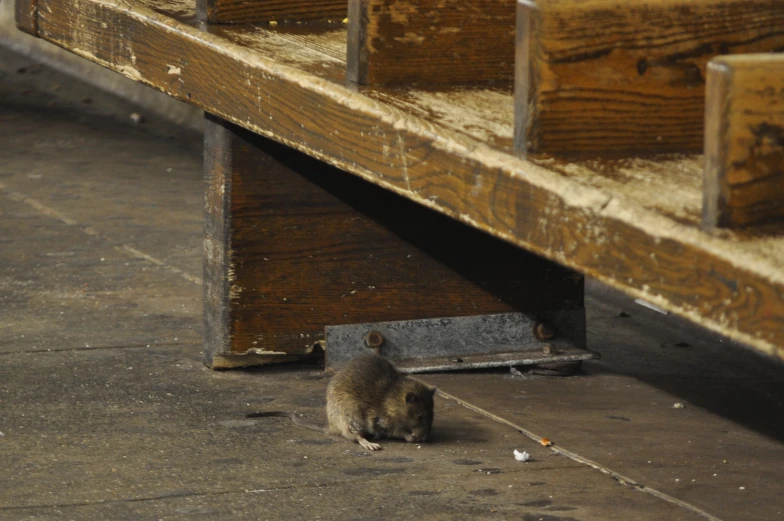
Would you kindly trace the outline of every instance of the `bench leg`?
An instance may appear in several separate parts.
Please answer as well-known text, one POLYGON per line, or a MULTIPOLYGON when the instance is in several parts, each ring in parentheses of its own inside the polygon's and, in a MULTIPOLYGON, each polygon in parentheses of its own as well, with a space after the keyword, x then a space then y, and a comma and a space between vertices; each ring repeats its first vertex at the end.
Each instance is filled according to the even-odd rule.
POLYGON ((299 359, 313 353, 315 345, 324 338, 324 326, 333 325, 512 312, 583 308, 583 277, 577 273, 501 241, 287 147, 211 116, 207 116, 205 140, 205 241, 204 250, 205 316, 205 364, 216 369, 299 359))

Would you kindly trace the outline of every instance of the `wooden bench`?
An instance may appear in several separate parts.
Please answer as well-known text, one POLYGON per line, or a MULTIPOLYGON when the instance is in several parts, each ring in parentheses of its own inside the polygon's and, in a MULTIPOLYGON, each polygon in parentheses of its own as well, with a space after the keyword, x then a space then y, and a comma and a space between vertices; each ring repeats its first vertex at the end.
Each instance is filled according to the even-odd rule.
POLYGON ((666 0, 612 4, 605 1, 413 0, 203 0, 198 6, 187 0, 16 0, 19 28, 208 112, 205 142, 205 361, 215 368, 295 359, 312 353, 325 325, 552 309, 582 309, 583 273, 779 359, 784 359, 784 252, 782 151, 784 147, 784 60, 781 54, 744 55, 784 50, 784 13, 777 0, 666 0))

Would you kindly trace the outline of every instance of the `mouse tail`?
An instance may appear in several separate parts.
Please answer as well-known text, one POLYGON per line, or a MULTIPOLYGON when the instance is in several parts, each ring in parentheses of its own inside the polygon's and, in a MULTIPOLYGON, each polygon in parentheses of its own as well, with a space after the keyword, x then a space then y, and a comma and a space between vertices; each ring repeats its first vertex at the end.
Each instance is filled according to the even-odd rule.
POLYGON ((283 417, 290 418, 295 425, 312 430, 324 433, 326 431, 324 426, 311 422, 299 416, 292 412, 282 411, 262 411, 264 412, 259 412, 247 414, 245 418, 275 417, 283 417))
POLYGON ((323 433, 326 433, 326 428, 322 425, 311 422, 304 418, 292 413, 291 418, 294 424, 305 428, 323 433))

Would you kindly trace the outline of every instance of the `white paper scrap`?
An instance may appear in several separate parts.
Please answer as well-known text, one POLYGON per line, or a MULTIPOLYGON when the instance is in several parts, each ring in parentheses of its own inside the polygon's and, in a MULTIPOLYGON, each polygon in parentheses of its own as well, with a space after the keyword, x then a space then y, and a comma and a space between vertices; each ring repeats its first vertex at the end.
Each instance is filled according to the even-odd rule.
POLYGON ((519 452, 516 448, 514 451, 515 460, 525 462, 530 459, 530 455, 526 452, 519 452))

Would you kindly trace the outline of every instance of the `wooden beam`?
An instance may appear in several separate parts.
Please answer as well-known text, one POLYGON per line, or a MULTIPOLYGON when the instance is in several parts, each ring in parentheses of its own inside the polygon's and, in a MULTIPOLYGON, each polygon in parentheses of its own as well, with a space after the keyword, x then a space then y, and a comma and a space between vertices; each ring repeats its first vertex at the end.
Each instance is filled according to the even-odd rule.
POLYGON ((243 23, 323 21, 342 22, 347 14, 347 5, 346 0, 196 0, 198 20, 212 23, 243 23))
POLYGON ((38 26, 37 22, 38 16, 38 0, 15 0, 15 22, 18 29, 33 36, 38 37, 38 26))
POLYGON ((347 79, 366 85, 419 84, 463 84, 512 81, 514 68, 515 0, 349 0, 349 22, 347 79))
POLYGON ((524 153, 605 152, 630 151, 650 152, 699 151, 703 144, 705 71, 708 60, 717 55, 784 50, 784 11, 780 0, 672 0, 635 1, 619 0, 521 0, 518 5, 519 32, 517 60, 518 80, 530 78, 516 89, 516 148, 524 153))
POLYGON ((517 311, 532 312, 560 309, 583 309, 583 276, 483 233, 298 152, 213 117, 207 117, 205 137, 205 359, 211 367, 225 367, 246 359, 248 365, 309 355, 327 325, 460 316, 517 311))
POLYGON ((709 63, 707 81, 703 223, 707 228, 722 227, 741 227, 784 218, 784 54, 756 54, 716 58, 709 63))

